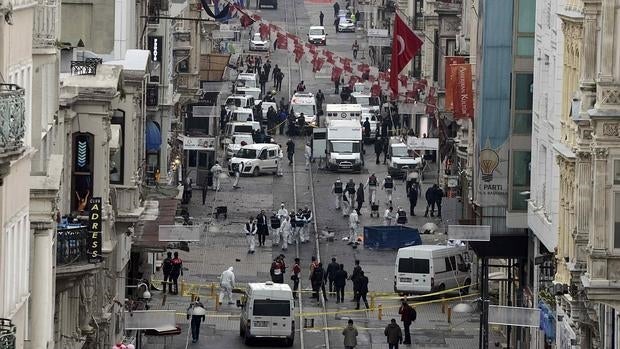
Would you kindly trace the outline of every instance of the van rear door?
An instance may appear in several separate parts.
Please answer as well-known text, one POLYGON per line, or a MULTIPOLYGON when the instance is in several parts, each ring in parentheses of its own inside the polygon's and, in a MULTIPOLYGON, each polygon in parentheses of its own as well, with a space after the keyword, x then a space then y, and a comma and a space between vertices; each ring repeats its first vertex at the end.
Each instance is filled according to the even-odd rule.
POLYGON ((403 291, 430 292, 431 288, 430 266, 429 259, 423 258, 416 258, 411 257, 407 258, 399 258, 398 264, 397 283, 397 288, 403 291))
POLYGON ((283 337, 290 336, 292 331, 292 308, 290 300, 282 300, 258 299, 254 301, 253 313, 254 317, 254 322, 258 322, 258 325, 263 326, 267 326, 269 329, 269 335, 273 337, 283 337))

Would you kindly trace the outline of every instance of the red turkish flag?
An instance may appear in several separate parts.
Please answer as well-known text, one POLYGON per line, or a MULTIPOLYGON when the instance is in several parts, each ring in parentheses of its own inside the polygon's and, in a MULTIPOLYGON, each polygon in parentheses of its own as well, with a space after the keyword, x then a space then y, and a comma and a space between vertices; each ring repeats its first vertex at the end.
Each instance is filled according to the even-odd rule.
POLYGON ((408 78, 408 77, 404 75, 400 75, 399 77, 399 81, 400 81, 402 86, 406 87, 407 86, 408 78))
POLYGON ((327 58, 327 62, 332 65, 336 64, 335 63, 335 61, 333 57, 333 56, 328 56, 327 58))
POLYGON ((304 51, 303 46, 296 46, 294 51, 293 52, 295 55, 295 62, 298 63, 300 63, 299 62, 303 56, 304 55, 304 51))
POLYGON ((288 49, 288 41, 286 36, 278 34, 276 41, 278 50, 279 49, 288 49))
POLYGON ((414 33, 401 18, 400 15, 396 14, 393 33, 394 33, 392 46, 390 74, 390 87, 394 94, 398 95, 398 75, 409 62, 420 50, 423 43, 421 39, 417 37, 414 33))
POLYGON ((270 32, 269 26, 267 24, 261 23, 259 27, 259 32, 262 40, 266 40, 269 36, 270 32))
POLYGON ((356 82, 357 83, 359 80, 359 78, 355 76, 351 76, 349 82, 349 84, 348 82, 350 88, 353 88, 356 82))
POLYGON ((269 29, 272 31, 278 31, 279 29, 279 27, 273 24, 269 23, 269 29))
POLYGON ((319 58, 315 58, 312 62, 313 66, 313 72, 317 72, 321 70, 324 64, 324 60, 319 58))
POLYGON ((256 21, 260 21, 261 19, 261 17, 260 16, 256 14, 252 14, 251 17, 251 18, 256 21))
POLYGON ((342 69, 334 66, 332 69, 331 79, 333 82, 338 81, 339 81, 342 73, 342 69))
POLYGON ((254 22, 254 20, 247 15, 245 14, 243 14, 240 19, 240 22, 243 27, 246 28, 253 24, 254 22))

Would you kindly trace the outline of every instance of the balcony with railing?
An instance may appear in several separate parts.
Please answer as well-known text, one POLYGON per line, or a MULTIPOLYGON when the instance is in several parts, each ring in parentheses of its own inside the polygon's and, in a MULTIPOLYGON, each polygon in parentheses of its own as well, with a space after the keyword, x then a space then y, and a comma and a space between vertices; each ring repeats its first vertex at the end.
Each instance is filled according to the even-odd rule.
POLYGON ((9 319, 0 318, 0 349, 16 349, 16 328, 9 319))
POLYGON ((86 225, 80 224, 72 224, 64 226, 58 226, 56 238, 56 271, 58 276, 62 276, 66 274, 77 274, 82 273, 87 270, 95 268, 98 265, 90 263, 89 258, 89 250, 91 235, 86 225))
POLYGON ((33 28, 33 48, 50 48, 54 47, 57 39, 58 31, 58 16, 59 0, 39 0, 35 8, 33 28))
MULTIPOLYGON (((0 84, 0 165, 7 164, 21 155, 25 149, 23 144, 23 140, 25 131, 25 93, 24 89, 14 84, 0 84)), ((4 172, 0 169, 0 178, 4 172)))
POLYGON ((97 75, 97 67, 103 62, 101 58, 86 58, 83 60, 76 61, 72 61, 70 66, 72 75, 97 75))

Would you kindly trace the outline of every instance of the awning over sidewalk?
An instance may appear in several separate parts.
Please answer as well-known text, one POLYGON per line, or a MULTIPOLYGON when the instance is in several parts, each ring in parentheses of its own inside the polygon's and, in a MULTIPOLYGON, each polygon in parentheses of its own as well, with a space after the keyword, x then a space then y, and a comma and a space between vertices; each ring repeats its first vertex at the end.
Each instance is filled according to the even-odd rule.
POLYGON ((158 212, 157 219, 143 222, 142 230, 137 232, 133 245, 136 248, 153 251, 165 251, 169 242, 159 242, 159 225, 173 225, 178 203, 178 199, 157 199, 158 212))

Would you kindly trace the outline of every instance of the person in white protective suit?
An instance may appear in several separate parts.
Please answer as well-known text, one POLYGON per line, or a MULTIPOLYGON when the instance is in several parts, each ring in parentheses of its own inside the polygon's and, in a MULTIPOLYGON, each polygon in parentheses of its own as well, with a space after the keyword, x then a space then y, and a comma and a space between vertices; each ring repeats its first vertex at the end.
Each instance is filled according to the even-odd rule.
POLYGON ((219 163, 219 162, 216 161, 214 165, 212 166, 210 170, 213 176, 213 188, 216 192, 220 190, 220 182, 223 172, 223 170, 219 163))
POLYGON ((288 243, 289 237, 291 233, 291 227, 290 220, 288 216, 284 216, 281 222, 281 226, 279 232, 281 232, 282 236, 282 249, 283 251, 287 251, 288 247, 288 243))
POLYGON ((391 206, 387 208, 384 213, 384 225, 387 226, 391 226, 395 218, 392 205, 391 206))
MULTIPOLYGON (((287 220, 289 216, 289 214, 288 210, 285 207, 284 203, 282 202, 279 209, 276 214, 276 215, 280 220, 281 222, 281 227, 283 222, 285 217, 286 217, 287 220)), ((273 245, 277 246, 278 244, 279 246, 281 236, 283 235, 282 231, 282 227, 279 228, 273 236, 273 245)))
POLYGON ((219 304, 221 305, 224 299, 224 298, 228 298, 228 304, 234 304, 233 300, 232 291, 235 286, 235 276, 233 272, 233 267, 231 266, 221 274, 220 279, 220 286, 221 288, 219 298, 219 304))
POLYGON ((356 211, 357 210, 351 210, 351 212, 349 215, 349 226, 350 230, 349 235, 349 240, 348 244, 352 244, 356 243, 357 239, 357 233, 359 225, 359 217, 356 211))

